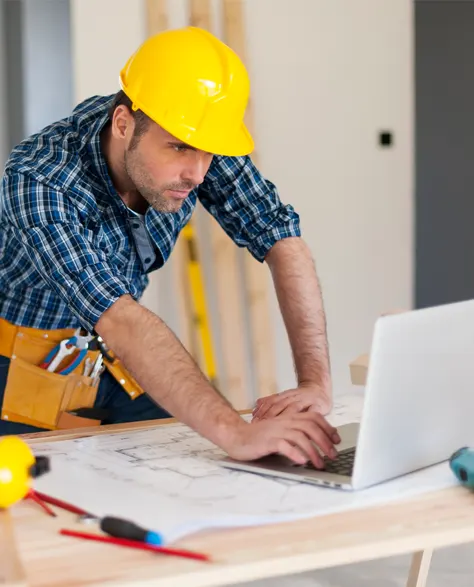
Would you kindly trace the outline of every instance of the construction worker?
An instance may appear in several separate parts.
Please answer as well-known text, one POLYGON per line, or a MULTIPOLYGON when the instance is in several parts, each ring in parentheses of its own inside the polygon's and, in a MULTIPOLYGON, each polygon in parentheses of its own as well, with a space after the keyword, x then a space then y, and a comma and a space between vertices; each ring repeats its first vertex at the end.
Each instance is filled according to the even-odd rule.
MULTIPOLYGON (((249 76, 236 54, 210 33, 192 26, 151 36, 130 58, 120 73, 121 90, 114 96, 88 98, 77 106, 68 118, 49 125, 14 148, 4 169, 1 194, 0 259, 0 435, 83 425, 84 409, 95 422, 110 423, 160 418, 173 415, 237 459, 253 459, 278 451, 296 462, 322 463, 318 450, 334 459, 339 436, 325 418, 331 406, 331 388, 324 311, 312 258, 300 235, 299 218, 291 206, 282 204, 274 185, 260 174, 249 157, 254 143, 243 121, 249 93, 249 76), (164 266, 181 230, 190 218, 198 198, 238 246, 245 246, 256 259, 269 265, 294 355, 299 387, 258 402, 252 423, 247 423, 215 390, 166 324, 138 302, 147 284, 147 274, 164 266), (110 363, 100 377, 91 378, 83 363, 66 375, 67 369, 40 364, 47 353, 66 352, 77 344, 78 328, 113 354, 120 368, 114 373, 110 363)), ((88 346, 87 359, 97 363, 100 353, 88 346)))

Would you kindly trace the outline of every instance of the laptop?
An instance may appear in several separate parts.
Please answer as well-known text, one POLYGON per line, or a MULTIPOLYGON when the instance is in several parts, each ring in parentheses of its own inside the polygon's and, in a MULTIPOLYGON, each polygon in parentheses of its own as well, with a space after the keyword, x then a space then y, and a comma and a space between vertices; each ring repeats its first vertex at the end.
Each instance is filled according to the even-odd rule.
POLYGON ((310 463, 299 465, 281 455, 271 455, 258 460, 241 462, 228 458, 219 461, 224 467, 346 490, 360 490, 449 459, 452 454, 461 447, 474 445, 474 300, 470 300, 380 317, 375 323, 360 423, 351 423, 337 428, 343 442, 336 447, 339 455, 335 462, 325 458, 325 470, 318 470, 310 463))

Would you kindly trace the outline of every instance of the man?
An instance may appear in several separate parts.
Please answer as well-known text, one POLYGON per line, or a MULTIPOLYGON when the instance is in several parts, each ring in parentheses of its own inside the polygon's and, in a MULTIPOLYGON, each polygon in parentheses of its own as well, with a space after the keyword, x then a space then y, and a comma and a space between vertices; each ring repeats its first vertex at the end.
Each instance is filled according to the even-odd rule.
MULTIPOLYGON (((323 465, 319 451, 334 458, 339 437, 323 416, 331 407, 330 375, 323 305, 311 256, 300 236, 298 217, 292 207, 281 204, 275 187, 261 176, 249 158, 254 143, 243 122, 249 91, 248 76, 239 58, 225 45, 206 31, 190 27, 160 34, 148 39, 128 61, 120 75, 122 89, 115 97, 93 97, 78 105, 69 118, 51 125, 14 148, 5 168, 2 191, 0 290, 0 390, 4 390, 0 435, 53 428, 72 392, 66 375, 45 373, 31 357, 38 357, 38 347, 65 330, 80 327, 101 337, 146 394, 124 393, 125 378, 117 380, 107 371, 102 375, 93 407, 108 412, 107 423, 175 416, 237 459, 253 459, 276 451, 301 464, 309 459, 317 466, 323 465), (298 388, 258 401, 252 423, 245 423, 211 385, 164 322, 137 302, 146 286, 148 273, 161 267, 169 257, 181 229, 189 219, 198 198, 238 246, 245 246, 258 260, 269 264, 292 346, 299 383, 298 388), (8 342, 1 351, 1 327, 8 342)), ((77 384, 91 390, 84 376, 77 384)))

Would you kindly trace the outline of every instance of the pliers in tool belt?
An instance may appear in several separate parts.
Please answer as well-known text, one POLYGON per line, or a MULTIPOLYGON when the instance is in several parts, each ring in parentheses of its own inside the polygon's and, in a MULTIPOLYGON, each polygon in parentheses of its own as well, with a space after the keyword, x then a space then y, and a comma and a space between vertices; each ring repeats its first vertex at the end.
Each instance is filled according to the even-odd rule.
POLYGON ((50 372, 55 372, 65 357, 73 353, 76 348, 80 351, 74 358, 72 362, 60 371, 56 372, 59 374, 64 375, 70 374, 85 358, 89 347, 89 343, 92 339, 91 334, 81 335, 81 328, 78 328, 71 338, 62 340, 59 344, 54 347, 46 357, 40 367, 50 372))

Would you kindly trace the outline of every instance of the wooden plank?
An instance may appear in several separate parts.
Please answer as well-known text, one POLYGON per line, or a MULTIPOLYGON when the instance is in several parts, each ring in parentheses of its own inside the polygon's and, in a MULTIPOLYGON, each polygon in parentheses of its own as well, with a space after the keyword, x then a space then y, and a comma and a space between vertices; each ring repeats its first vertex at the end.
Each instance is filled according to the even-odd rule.
POLYGON ((209 218, 209 222, 212 256, 212 265, 215 278, 216 298, 222 357, 223 375, 220 379, 220 391, 235 409, 244 409, 250 407, 252 402, 248 392, 249 368, 246 353, 245 319, 241 296, 241 286, 239 277, 238 252, 235 245, 224 232, 213 218, 209 218))
POLYGON ((354 385, 365 386, 367 377, 369 361, 369 354, 364 354, 351 361, 349 365, 351 382, 354 385))
POLYGON ((420 551, 413 554, 407 585, 407 587, 426 587, 429 570, 433 553, 433 549, 428 549, 426 550, 420 551))
POLYGON ((18 587, 27 585, 26 576, 20 558, 10 512, 9 510, 0 509, 0 584, 4 587, 18 587))
MULTIPOLYGON (((159 426, 170 424, 179 423, 178 419, 172 418, 165 418, 160 419, 104 425, 77 429, 48 431, 44 432, 23 434, 19 436, 30 444, 74 439, 113 433, 120 433, 137 431, 150 429, 159 426)), ((239 414, 243 415, 247 415, 251 413, 252 409, 239 410, 239 414)))
MULTIPOLYGON (((209 235, 211 247, 211 260, 216 292, 218 320, 216 322, 219 329, 222 353, 222 361, 223 373, 219 378, 221 394, 237 409, 249 408, 252 403, 248 393, 249 368, 246 356, 246 342, 245 319, 241 296, 240 274, 238 260, 238 249, 216 221, 208 214, 203 214, 204 210, 196 209, 198 214, 209 235)), ((189 0, 189 21, 192 26, 198 26, 212 32, 212 8, 210 0, 189 0)))
MULTIPOLYGON (((15 524, 20 553, 32 586, 87 584, 92 587, 111 582, 137 587, 148 585, 202 586, 221 585, 223 576, 230 577, 229 584, 271 577, 415 552, 412 576, 426 574, 429 551, 435 549, 474 541, 474 495, 460 486, 450 488, 387 504, 281 524, 266 526, 202 532, 185 538, 180 543, 183 547, 210 553, 219 564, 205 565, 171 557, 152 557, 140 552, 83 542, 59 536, 56 529, 65 526, 66 516, 73 520, 72 515, 64 513, 59 525, 55 521, 46 520, 42 511, 26 502, 17 505, 15 524)), ((141 429, 145 422, 106 427, 111 431, 123 431, 125 426, 141 429)), ((65 438, 69 435, 66 431, 34 434, 39 441, 50 434, 65 438)), ((91 436, 99 430, 93 428, 91 436)))
POLYGON ((167 0, 147 0, 146 5, 147 31, 149 36, 153 35, 165 30, 169 27, 168 10, 167 0))
MULTIPOLYGON (((173 293, 177 303, 177 307, 179 327, 179 331, 178 335, 183 345, 190 354, 196 359, 198 355, 197 345, 193 326, 192 307, 190 292, 186 269, 188 261, 188 256, 185 244, 182 239, 178 239, 175 247, 170 257, 169 262, 171 264, 172 282, 173 293)), ((147 36, 151 36, 169 28, 169 21, 168 4, 167 0, 146 0, 147 36)))
POLYGON ((130 432, 149 429, 154 427, 177 422, 175 418, 163 418, 163 419, 129 422, 118 424, 113 424, 72 429, 59 430, 36 433, 30 433, 19 435, 29 444, 58 441, 65 440, 70 440, 74 439, 113 433, 119 433, 130 432))
MULTIPOLYGON (((269 293, 269 273, 266 265, 261 266, 248 252, 244 252, 244 263, 246 283, 246 304, 250 317, 250 328, 251 350, 254 366, 256 381, 256 397, 263 397, 277 392, 276 371, 276 361, 269 293)), ((224 34, 224 41, 237 53, 244 63, 248 62, 246 53, 244 11, 244 4, 242 0, 223 0, 224 34)), ((254 123, 253 118, 254 116, 252 98, 250 97, 246 113, 245 121, 248 129, 253 134, 254 123)), ((253 162, 258 166, 258 152, 256 147, 252 155, 253 162)))
MULTIPOLYGON (((356 510, 288 523, 232 529, 212 529, 180 540, 177 546, 211 554, 216 562, 210 564, 171 557, 150 555, 139 551, 92 543, 60 536, 57 530, 66 526, 66 513, 59 524, 54 520, 45 520, 44 514, 27 502, 19 504, 15 521, 15 529, 19 539, 20 553, 27 572, 31 587, 57 586, 61 585, 97 587, 111 584, 133 587, 169 587, 204 587, 228 585, 319 569, 410 553, 429 548, 440 548, 474 541, 474 512, 471 493, 459 487, 397 503, 356 510)), ((71 522, 75 519, 68 514, 71 522)))
MULTIPOLYGON (((188 0, 188 11, 189 25, 204 28, 210 31, 211 13, 211 8, 209 0, 188 0)), ((197 237, 198 231, 197 224, 203 223, 207 226, 207 221, 202 206, 197 202, 190 224, 194 235, 195 250, 198 257, 202 262, 203 256, 201 242, 197 237)), ((203 342, 199 348, 199 344, 196 340, 195 352, 194 356, 201 368, 205 371, 204 367, 206 363, 203 342)), ((222 384, 222 377, 217 378, 215 374, 213 383, 216 387, 222 384)), ((207 324, 211 324, 211 321, 206 317, 207 324)), ((191 306, 191 311, 196 311, 195 307, 191 306)), ((197 334, 195 328, 195 339, 197 334)), ((214 357, 214 364, 216 362, 214 357)))
MULTIPOLYGON (((189 277, 188 267, 191 261, 184 237, 179 237, 170 259, 173 267, 173 291, 178 302, 178 317, 180 325, 179 337, 183 345, 199 364, 201 368, 216 385, 217 379, 213 368, 211 373, 207 367, 216 363, 213 355, 209 361, 209 352, 214 353, 211 340, 211 351, 209 345, 209 341, 200 340, 195 324, 196 300, 193 294, 189 277)), ((168 4, 166 0, 147 0, 147 21, 148 35, 152 35, 169 28, 168 4)), ((190 225, 194 230, 194 220, 190 220, 190 225)))
POLYGON ((179 337, 183 345, 190 354, 196 359, 199 353, 192 313, 192 302, 187 267, 189 260, 189 254, 186 246, 182 238, 179 238, 173 251, 170 260, 173 279, 172 284, 173 292, 177 307, 179 326, 179 337))
POLYGON ((212 9, 210 0, 189 0, 189 24, 192 26, 199 27, 212 32, 212 9))

